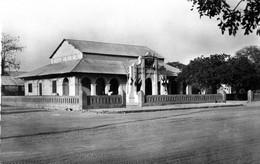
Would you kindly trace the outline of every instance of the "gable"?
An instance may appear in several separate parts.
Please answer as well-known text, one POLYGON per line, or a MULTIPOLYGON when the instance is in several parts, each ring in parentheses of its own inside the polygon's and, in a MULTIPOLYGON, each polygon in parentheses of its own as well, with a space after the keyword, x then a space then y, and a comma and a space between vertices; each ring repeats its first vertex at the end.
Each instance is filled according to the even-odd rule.
POLYGON ((51 58, 51 63, 56 63, 65 61, 81 59, 83 58, 83 56, 82 52, 81 52, 72 45, 67 42, 69 41, 63 40, 59 47, 58 47, 50 58, 51 58))

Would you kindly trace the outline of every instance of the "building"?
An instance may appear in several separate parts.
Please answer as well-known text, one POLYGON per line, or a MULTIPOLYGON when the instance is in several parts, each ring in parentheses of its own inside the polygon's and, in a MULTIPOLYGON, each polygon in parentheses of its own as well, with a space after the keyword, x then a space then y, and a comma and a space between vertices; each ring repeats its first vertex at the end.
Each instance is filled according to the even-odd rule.
POLYGON ((1 76, 1 95, 4 96, 19 96, 24 95, 24 81, 20 79, 13 76, 1 76))
POLYGON ((82 92, 86 95, 120 95, 126 92, 127 102, 137 102, 138 91, 142 90, 147 95, 174 94, 178 94, 178 86, 176 80, 177 74, 180 70, 164 63, 164 57, 149 48, 144 46, 104 43, 99 42, 64 39, 50 57, 51 64, 45 66, 22 75, 21 78, 25 80, 25 95, 36 95, 40 96, 45 95, 75 96, 82 92))

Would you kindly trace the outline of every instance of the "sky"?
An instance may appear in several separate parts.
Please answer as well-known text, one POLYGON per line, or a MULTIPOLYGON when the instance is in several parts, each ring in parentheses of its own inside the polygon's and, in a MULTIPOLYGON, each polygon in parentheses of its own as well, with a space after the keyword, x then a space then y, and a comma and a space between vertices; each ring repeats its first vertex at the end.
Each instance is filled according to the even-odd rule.
POLYGON ((186 64, 191 60, 202 55, 206 56, 225 53, 231 55, 246 46, 253 45, 260 45, 260 37, 254 33, 248 36, 244 36, 241 30, 236 36, 222 35, 217 25, 216 19, 210 19, 207 17, 200 18, 198 12, 190 10, 193 3, 183 0, 94 0, 2 0, 0 3, 0 12, 1 28, 2 32, 15 36, 19 36, 21 44, 26 47, 25 51, 17 55, 21 62, 21 71, 29 71, 51 63, 49 58, 64 38, 93 41, 115 43, 147 46, 161 55, 165 57, 165 62, 176 61, 186 64))

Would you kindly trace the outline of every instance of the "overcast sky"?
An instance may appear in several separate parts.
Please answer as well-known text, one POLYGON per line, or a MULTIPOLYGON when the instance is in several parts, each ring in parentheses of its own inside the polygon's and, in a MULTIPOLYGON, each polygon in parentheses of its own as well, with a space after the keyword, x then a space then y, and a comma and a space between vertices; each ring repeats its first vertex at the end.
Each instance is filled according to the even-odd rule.
POLYGON ((249 45, 259 45, 260 41, 259 37, 254 33, 248 36, 244 36, 242 32, 239 32, 236 37, 227 35, 222 35, 218 28, 215 19, 210 19, 206 17, 201 19, 196 11, 190 11, 192 4, 186 0, 94 0, 3 0, 0 5, 1 9, 2 31, 15 36, 20 36, 20 43, 26 47, 25 51, 20 55, 21 65, 21 70, 29 71, 50 63, 49 58, 53 52, 64 38, 94 41, 138 45, 147 46, 165 57, 166 62, 173 61, 178 61, 187 64, 193 59, 202 55, 207 56, 214 54, 226 53, 232 55, 237 51, 242 48, 249 45))

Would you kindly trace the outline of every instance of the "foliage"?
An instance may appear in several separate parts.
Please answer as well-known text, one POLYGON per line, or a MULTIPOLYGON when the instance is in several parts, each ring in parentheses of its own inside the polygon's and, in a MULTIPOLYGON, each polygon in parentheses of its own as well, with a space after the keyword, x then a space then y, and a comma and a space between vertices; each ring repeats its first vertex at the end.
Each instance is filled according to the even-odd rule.
MULTIPOLYGON (((257 74, 257 78, 259 82, 260 80, 260 48, 257 46, 247 46, 236 52, 236 56, 239 57, 245 56, 246 57, 255 65, 256 72, 257 74)), ((260 83, 258 83, 257 86, 258 89, 260 89, 260 83)))
POLYGON ((230 56, 225 54, 219 54, 221 55, 215 54, 217 55, 212 55, 209 57, 205 57, 203 56, 196 58, 190 62, 187 66, 183 68, 182 72, 179 75, 179 80, 183 81, 189 85, 193 85, 192 86, 200 89, 201 90, 206 90, 211 93, 216 93, 218 88, 220 87, 224 79, 225 72, 227 71, 226 64, 225 66, 226 61, 230 58, 230 56))
POLYGON ((248 89, 254 90, 256 89, 257 83, 257 75, 255 66, 253 62, 249 60, 246 56, 238 56, 231 58, 227 61, 227 65, 228 71, 226 74, 226 77, 224 83, 229 85, 233 88, 232 89, 236 91, 236 93, 242 92, 246 93, 248 89))
POLYGON ((258 64, 260 65, 260 48, 257 47, 259 46, 247 46, 236 52, 236 56, 241 57, 241 56, 245 56, 249 58, 253 63, 258 64))
POLYGON ((232 90, 234 90, 238 93, 245 92, 250 89, 253 90, 257 89, 257 86, 260 79, 257 73, 255 65, 253 61, 245 55, 238 55, 234 57, 230 57, 229 55, 223 54, 219 54, 221 55, 216 54, 209 57, 200 57, 196 58, 190 62, 187 66, 183 68, 182 72, 179 75, 178 79, 192 86, 201 90, 205 90, 209 93, 216 93, 221 84, 226 84, 232 87, 232 90))
POLYGON ((20 63, 17 59, 16 56, 17 52, 21 52, 23 51, 25 47, 21 46, 19 42, 19 37, 14 37, 10 35, 3 33, 2 34, 2 38, 1 43, 2 47, 1 56, 1 74, 4 75, 8 74, 7 69, 19 69, 20 67, 20 63))
POLYGON ((186 65, 177 61, 178 62, 168 62, 167 64, 177 68, 181 70, 186 66, 186 65))
MULTIPOLYGON (((237 32, 240 26, 244 31, 244 34, 247 35, 251 33, 259 26, 260 22, 260 1, 258 0, 241 0, 231 7, 232 3, 232 2, 227 3, 227 0, 187 0, 192 2, 193 3, 191 11, 195 8, 197 9, 199 14, 200 14, 200 17, 204 16, 208 16, 209 18, 216 17, 219 22, 218 26, 219 26, 223 35, 226 30, 228 30, 229 35, 236 35, 237 32)), ((257 35, 260 35, 260 30, 259 28, 256 32, 257 35)))

